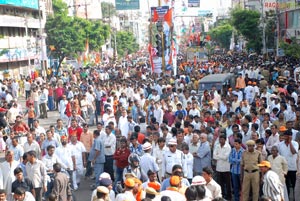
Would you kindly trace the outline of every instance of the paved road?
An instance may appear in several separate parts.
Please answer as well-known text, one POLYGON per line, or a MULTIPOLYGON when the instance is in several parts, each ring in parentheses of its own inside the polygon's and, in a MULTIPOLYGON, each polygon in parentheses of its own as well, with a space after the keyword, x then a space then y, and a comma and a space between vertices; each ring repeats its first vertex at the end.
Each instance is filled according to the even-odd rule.
MULTIPOLYGON (((76 200, 79 201, 89 201, 91 198, 92 191, 90 189, 90 185, 94 183, 95 182, 89 179, 85 180, 86 179, 82 178, 80 186, 78 190, 76 191, 75 192, 76 200)), ((50 125, 55 125, 56 123, 56 121, 59 117, 59 113, 56 111, 51 111, 49 112, 48 113, 48 118, 46 119, 39 119, 40 123, 40 125, 44 127, 46 130, 48 129, 50 125)), ((25 109, 25 99, 23 98, 19 98, 19 102, 25 109)), ((2 152, 0 155, 1 161, 5 160, 4 159, 4 155, 2 152)), ((91 131, 92 130, 96 129, 96 127, 90 127, 91 131)), ((25 121, 27 122, 27 118, 25 121)))

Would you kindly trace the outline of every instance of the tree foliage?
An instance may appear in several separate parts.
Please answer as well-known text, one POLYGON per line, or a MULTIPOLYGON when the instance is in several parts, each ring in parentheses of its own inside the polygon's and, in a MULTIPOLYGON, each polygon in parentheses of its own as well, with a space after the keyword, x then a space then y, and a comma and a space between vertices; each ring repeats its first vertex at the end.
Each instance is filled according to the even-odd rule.
POLYGON ((102 18, 108 18, 112 17, 116 15, 116 10, 113 4, 108 2, 101 2, 102 18))
POLYGON ((48 47, 53 46, 52 52, 51 52, 54 57, 58 58, 59 62, 58 69, 65 57, 76 57, 79 52, 79 54, 85 50, 86 41, 88 38, 89 46, 89 50, 93 51, 99 51, 101 47, 106 41, 109 38, 110 30, 109 26, 105 25, 98 21, 91 21, 81 18, 68 16, 68 8, 66 4, 61 0, 54 0, 53 3, 54 15, 49 17, 45 26, 47 37, 46 43, 48 47))
POLYGON ((244 36, 248 43, 247 42, 247 47, 248 49, 252 49, 259 53, 261 50, 262 45, 261 40, 261 31, 259 27, 260 21, 260 14, 259 12, 254 10, 249 10, 236 9, 232 10, 231 15, 232 24, 238 32, 242 34, 244 36))
POLYGON ((295 38, 292 38, 292 42, 290 44, 285 42, 281 42, 280 45, 281 48, 283 49, 286 56, 289 56, 296 59, 300 59, 300 45, 297 43, 295 38))
MULTIPOLYGON (((139 46, 132 32, 124 31, 118 31, 116 34, 117 49, 118 55, 123 56, 121 57, 125 56, 126 52, 129 54, 136 52, 139 48, 139 46)), ((114 46, 114 41, 113 44, 114 46)))
POLYGON ((265 29, 266 33, 266 44, 267 48, 274 49, 276 48, 276 45, 275 34, 277 30, 276 19, 276 12, 273 10, 269 10, 271 11, 267 11, 265 15, 265 19, 266 25, 265 29))
POLYGON ((209 35, 210 35, 213 41, 214 41, 223 48, 229 49, 231 36, 232 36, 233 27, 228 23, 224 23, 226 24, 222 24, 214 28, 209 31, 209 35))

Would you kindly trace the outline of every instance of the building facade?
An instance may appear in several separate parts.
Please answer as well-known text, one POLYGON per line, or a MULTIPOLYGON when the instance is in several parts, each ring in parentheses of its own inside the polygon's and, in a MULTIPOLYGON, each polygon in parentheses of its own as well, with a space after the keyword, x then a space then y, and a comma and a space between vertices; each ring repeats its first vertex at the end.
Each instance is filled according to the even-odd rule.
POLYGON ((43 31, 45 26, 46 18, 46 12, 51 13, 53 8, 46 8, 46 6, 52 5, 50 0, 40 0, 42 1, 35 0, 23 1, 19 0, 12 4, 10 1, 2 0, 0 6, 0 79, 2 79, 4 70, 12 78, 19 78, 20 75, 29 76, 36 70, 42 70, 42 66, 46 66, 47 61, 46 46, 45 40, 46 36, 43 31))

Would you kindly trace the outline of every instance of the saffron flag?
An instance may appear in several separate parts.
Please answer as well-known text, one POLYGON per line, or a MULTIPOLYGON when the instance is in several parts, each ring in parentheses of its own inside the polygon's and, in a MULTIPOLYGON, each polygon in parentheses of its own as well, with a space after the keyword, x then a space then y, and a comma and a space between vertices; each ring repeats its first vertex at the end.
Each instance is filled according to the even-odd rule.
POLYGON ((159 18, 159 17, 158 13, 156 9, 154 9, 153 12, 152 22, 157 22, 159 18))
POLYGON ((153 49, 151 44, 149 44, 148 47, 149 54, 151 67, 152 72, 154 72, 153 56, 153 49))
POLYGON ((97 53, 96 55, 95 62, 96 64, 100 64, 101 60, 101 56, 100 53, 97 53))
POLYGON ((167 22, 167 23, 171 28, 172 24, 172 9, 169 9, 165 15, 164 16, 164 21, 167 22))
POLYGON ((83 61, 84 59, 85 64, 88 60, 89 48, 89 46, 88 39, 86 39, 85 51, 83 61))

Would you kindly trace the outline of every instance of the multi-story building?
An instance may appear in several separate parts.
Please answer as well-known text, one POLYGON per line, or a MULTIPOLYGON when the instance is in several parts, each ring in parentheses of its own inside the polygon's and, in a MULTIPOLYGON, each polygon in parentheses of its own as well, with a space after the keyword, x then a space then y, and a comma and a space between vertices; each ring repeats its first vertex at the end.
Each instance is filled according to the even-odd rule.
POLYGON ((129 31, 133 33, 136 39, 136 42, 142 47, 147 45, 149 40, 149 22, 150 21, 146 20, 150 18, 150 13, 148 12, 143 12, 136 10, 134 11, 119 11, 119 15, 120 30, 124 30, 129 31))
POLYGON ((15 1, 1 0, 0 9, 0 78, 2 78, 4 71, 9 72, 10 77, 18 78, 21 75, 27 76, 36 70, 42 70, 43 67, 46 67, 47 59, 45 38, 47 37, 43 32, 46 20, 46 12, 51 13, 53 9, 49 8, 46 9, 46 5, 52 5, 50 0, 30 0, 26 1, 18 0, 15 1))

